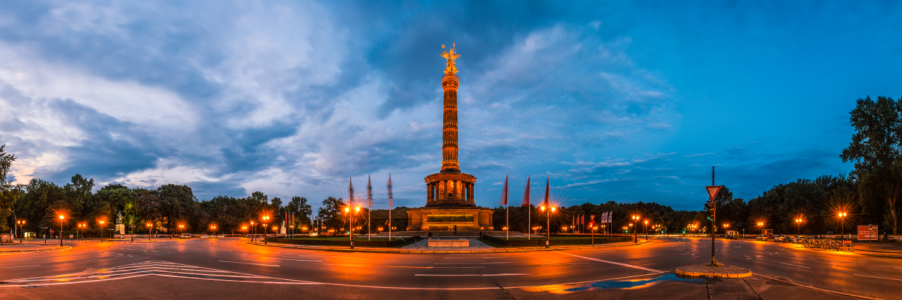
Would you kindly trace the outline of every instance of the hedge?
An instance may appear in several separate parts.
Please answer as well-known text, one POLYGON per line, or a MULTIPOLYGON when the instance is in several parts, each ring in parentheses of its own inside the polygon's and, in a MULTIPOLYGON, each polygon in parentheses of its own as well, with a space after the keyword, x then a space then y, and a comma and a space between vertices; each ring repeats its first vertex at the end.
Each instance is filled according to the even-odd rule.
MULTIPOLYGON (((507 240, 503 238, 485 235, 483 240, 505 247, 540 247, 545 246, 545 238, 543 237, 528 240, 519 238, 517 239, 507 240)), ((560 236, 554 236, 558 238, 550 239, 550 246, 565 245, 589 245, 593 243, 592 239, 587 237, 569 238, 560 238, 560 236)), ((610 237, 596 236, 594 239, 594 244, 599 244, 621 242, 630 241, 634 239, 631 237, 610 237)))
MULTIPOLYGON (((312 238, 273 238, 269 237, 265 239, 268 242, 288 244, 308 245, 331 246, 350 246, 350 241, 346 240, 331 240, 312 238)), ((391 241, 369 241, 359 238, 355 238, 354 245, 362 247, 399 247, 411 244, 421 239, 418 235, 410 238, 394 239, 391 241)))

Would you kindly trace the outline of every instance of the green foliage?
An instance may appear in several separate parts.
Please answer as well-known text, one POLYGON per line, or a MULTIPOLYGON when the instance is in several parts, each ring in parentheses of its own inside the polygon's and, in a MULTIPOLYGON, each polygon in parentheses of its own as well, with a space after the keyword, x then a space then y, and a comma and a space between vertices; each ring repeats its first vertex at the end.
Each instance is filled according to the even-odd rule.
POLYGON ((311 205, 308 204, 308 200, 304 197, 294 196, 288 204, 285 209, 289 212, 293 213, 296 215, 294 224, 292 224, 293 228, 297 230, 300 230, 302 226, 308 226, 309 229, 312 224, 311 218, 312 212, 311 205))
POLYGON ((844 162, 851 161, 855 163, 855 169, 852 175, 860 178, 859 193, 859 200, 863 217, 867 219, 883 218, 885 224, 892 228, 894 234, 898 234, 898 225, 899 215, 902 208, 898 203, 898 199, 902 196, 902 98, 896 100, 881 96, 875 101, 868 97, 864 99, 859 99, 855 108, 850 113, 850 122, 855 131, 848 147, 842 151, 841 157, 844 162))
POLYGON ((12 209, 21 190, 7 181, 7 176, 8 172, 16 158, 15 156, 4 151, 5 145, 0 145, 0 231, 6 232, 6 231, 10 230, 9 225, 6 221, 12 213, 12 209))
POLYGON ((317 214, 317 218, 323 221, 323 226, 335 229, 340 228, 347 221, 343 218, 344 214, 343 209, 346 204, 339 198, 328 197, 322 201, 322 204, 319 209, 317 214))

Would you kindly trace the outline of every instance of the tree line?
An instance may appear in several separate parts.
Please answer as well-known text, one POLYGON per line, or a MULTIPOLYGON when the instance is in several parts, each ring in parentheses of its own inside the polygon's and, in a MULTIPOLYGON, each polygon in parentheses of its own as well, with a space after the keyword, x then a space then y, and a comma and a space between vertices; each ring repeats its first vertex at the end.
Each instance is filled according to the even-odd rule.
MULTIPOLYGON (((718 232, 725 229, 744 230, 753 234, 764 227, 783 233, 801 233, 854 232, 854 226, 860 224, 879 224, 882 232, 886 230, 898 235, 898 220, 902 208, 898 201, 902 193, 902 101, 880 96, 876 101, 869 98, 858 99, 856 107, 850 113, 850 123, 855 131, 849 145, 840 155, 844 162, 854 162, 854 168, 848 175, 822 176, 813 180, 801 179, 794 182, 778 184, 753 199, 734 198, 727 187, 716 198, 718 232), (848 217, 838 218, 838 212, 848 213, 848 217)), ((94 192, 94 181, 77 174, 64 186, 40 179, 33 179, 26 185, 15 185, 6 179, 8 172, 16 158, 0 145, 0 221, 0 231, 9 232, 17 220, 26 220, 26 231, 35 231, 39 228, 58 226, 56 215, 63 212, 70 216, 66 225, 71 229, 75 223, 88 222, 88 233, 99 234, 98 220, 106 220, 109 229, 120 213, 128 230, 142 230, 144 223, 151 222, 157 228, 175 228, 176 224, 183 224, 188 232, 203 232, 216 223, 219 232, 238 232, 252 220, 258 220, 261 214, 271 214, 271 224, 280 224, 286 211, 296 215, 294 224, 288 224, 296 230, 306 227, 313 229, 313 211, 305 197, 293 196, 287 203, 258 191, 241 198, 219 196, 203 201, 197 200, 190 186, 169 184, 153 188, 131 188, 118 184, 107 185, 94 192)), ((574 216, 600 216, 603 212, 612 211, 613 223, 603 229, 620 232, 631 224, 633 215, 641 216, 640 230, 644 231, 645 219, 657 230, 672 233, 704 228, 708 224, 699 200, 699 211, 677 211, 668 206, 651 202, 583 204, 562 208, 551 216, 551 232, 572 232, 574 216)), ((533 207, 494 208, 493 220, 496 230, 506 226, 506 216, 510 216, 510 230, 528 232, 530 225, 546 227, 546 214, 533 207)), ((317 224, 336 231, 347 227, 348 217, 342 208, 346 205, 340 198, 325 198, 316 214, 317 224)), ((374 210, 370 215, 365 207, 355 215, 357 225, 388 226, 388 210, 374 210)), ((406 207, 393 209, 391 224, 399 230, 405 230, 407 222, 406 207)))

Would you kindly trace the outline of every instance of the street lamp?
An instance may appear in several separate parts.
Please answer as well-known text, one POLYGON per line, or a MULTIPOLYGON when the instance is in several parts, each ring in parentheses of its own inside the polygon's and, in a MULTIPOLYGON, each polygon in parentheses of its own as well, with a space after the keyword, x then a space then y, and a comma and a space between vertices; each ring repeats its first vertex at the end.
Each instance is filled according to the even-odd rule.
MULTIPOLYGON (((87 224, 85 223, 79 223, 78 225, 77 223, 78 230, 77 234, 80 234, 80 231, 81 233, 83 229, 87 227, 87 224)), ((81 234, 81 236, 83 239, 83 234, 81 234)))
POLYGON ((218 227, 214 224, 211 224, 209 227, 211 231, 211 232, 214 236, 215 238, 215 232, 217 228, 218 227))
POLYGON ((101 232, 101 242, 105 241, 104 240, 105 222, 106 224, 105 220, 98 220, 98 222, 101 226, 103 228, 101 232))
POLYGON ((253 227, 253 232, 254 232, 252 236, 252 242, 255 242, 256 228, 255 223, 252 219, 249 223, 251 224, 251 227, 253 227))
POLYGON ((797 225, 797 235, 800 235, 800 225, 802 222, 803 221, 802 218, 798 218, 794 220, 797 225))
POLYGON ((57 217, 59 218, 60 226, 60 234, 59 232, 60 240, 60 245, 62 248, 63 244, 63 223, 65 219, 65 216, 61 214, 57 217))
POLYGON ((267 232, 267 225, 270 219, 270 216, 266 215, 265 215, 262 217, 262 221, 264 233, 264 244, 268 244, 267 240, 265 239, 268 237, 267 232))
POLYGON ((556 207, 552 206, 548 209, 543 205, 542 207, 541 205, 541 210, 546 212, 546 234, 546 248, 550 248, 550 214, 556 211, 556 207))
POLYGON ((645 233, 646 237, 645 238, 646 242, 648 239, 647 229, 648 225, 648 220, 646 220, 644 221, 645 233))
POLYGON ((153 224, 149 222, 145 224, 148 229, 148 241, 151 241, 151 237, 153 224))
POLYGON ((179 224, 177 225, 178 227, 178 233, 181 235, 184 230, 185 226, 184 224, 179 224))
POLYGON ((844 242, 844 220, 847 215, 847 213, 845 212, 839 212, 838 215, 839 219, 840 217, 841 225, 841 237, 844 242))
POLYGON ((360 210, 360 206, 358 206, 354 209, 353 214, 352 214, 350 205, 345 207, 345 212, 348 218, 349 224, 348 232, 349 234, 350 249, 354 249, 354 241, 353 236, 354 224, 353 226, 354 220, 354 215, 356 215, 360 210))
POLYGON ((26 220, 17 220, 17 222, 16 222, 20 229, 20 244, 23 243, 24 231, 24 226, 26 222, 26 220))
MULTIPOLYGON (((637 215, 633 215, 632 218, 633 221, 634 219, 634 222, 638 222, 640 218, 641 217, 637 215)), ((634 231, 634 236, 635 238, 634 243, 638 243, 638 239, 637 232, 634 231)))

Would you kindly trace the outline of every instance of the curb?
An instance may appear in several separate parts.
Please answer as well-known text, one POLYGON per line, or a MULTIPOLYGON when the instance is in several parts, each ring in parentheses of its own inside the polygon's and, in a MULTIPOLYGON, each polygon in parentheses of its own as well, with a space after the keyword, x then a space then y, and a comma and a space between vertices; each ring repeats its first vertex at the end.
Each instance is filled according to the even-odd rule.
MULTIPOLYGON (((675 269, 675 272, 678 276, 693 277, 725 278, 740 278, 749 277, 753 275, 753 273, 746 269, 736 267, 732 267, 741 270, 740 273, 718 272, 696 272, 681 270, 681 268, 699 267, 701 266, 686 266, 675 269)), ((709 269, 714 269, 711 267, 706 267, 709 269)))
POLYGON ((57 247, 59 246, 53 246, 57 248, 49 249, 38 249, 16 250, 0 250, 0 255, 2 255, 6 253, 21 253, 36 252, 40 253, 47 252, 57 252, 71 250, 72 246, 64 246, 61 248, 57 247))
POLYGON ((467 254, 490 253, 509 253, 524 252, 547 251, 590 249, 631 246, 637 246, 650 244, 654 241, 644 241, 646 242, 622 244, 602 244, 594 246, 559 246, 548 248, 541 247, 519 248, 492 248, 480 250, 426 250, 412 249, 356 247, 355 249, 331 247, 297 245, 276 243, 262 244, 258 242, 246 242, 251 245, 295 249, 342 252, 364 252, 387 253, 412 254, 467 254))

